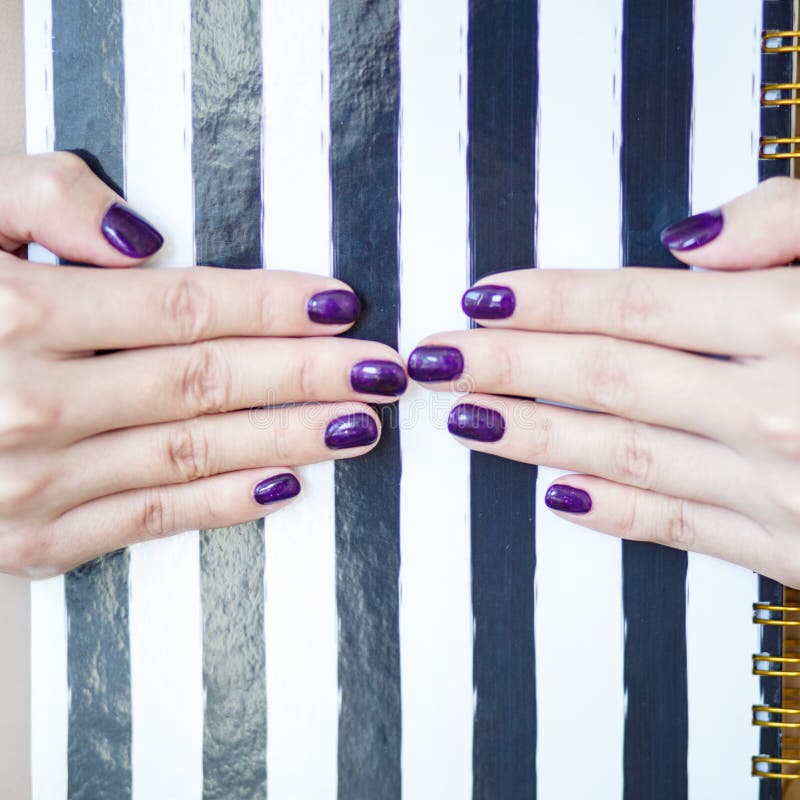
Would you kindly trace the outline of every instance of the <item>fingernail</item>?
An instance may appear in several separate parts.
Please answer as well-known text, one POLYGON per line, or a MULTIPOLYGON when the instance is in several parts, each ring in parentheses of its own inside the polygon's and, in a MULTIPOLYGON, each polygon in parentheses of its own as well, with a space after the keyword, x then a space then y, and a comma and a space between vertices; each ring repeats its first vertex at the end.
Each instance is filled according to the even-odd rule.
POLYGON ((677 251, 689 251, 700 247, 714 240, 722 231, 724 222, 722 210, 716 209, 711 211, 698 214, 667 227, 661 232, 661 241, 664 246, 677 251))
POLYGON ((378 430, 376 422, 370 415, 363 413, 355 413, 336 418, 329 423, 325 432, 325 445, 331 449, 341 449, 364 446, 374 443, 378 437, 378 430))
POLYGON ((591 496, 585 491, 574 487, 559 484, 555 484, 548 488, 545 495, 545 504, 550 508, 554 510, 578 514, 584 514, 591 510, 592 506, 591 496))
POLYGON ((464 365, 463 356, 457 348, 449 347, 423 346, 415 349, 410 355, 408 361, 408 373, 411 378, 419 382, 447 381, 455 379, 462 374, 464 365))
POLYGON ((355 293, 345 290, 332 290, 314 294, 307 302, 307 312, 311 321, 323 324, 346 324, 354 322, 359 316, 361 312, 361 307, 359 299, 355 293))
POLYGON ((401 366, 394 362, 382 360, 366 360, 353 365, 350 374, 350 382, 354 391, 362 393, 386 396, 398 396, 405 391, 407 384, 407 378, 404 370, 401 366))
POLYGON ((253 492, 254 498, 257 503, 264 505, 293 498, 298 495, 301 489, 300 484, 296 477, 289 473, 284 473, 263 480, 256 485, 253 492))
POLYGON ((162 235, 146 220, 128 207, 119 203, 114 203, 105 214, 101 223, 101 230, 108 242, 116 249, 126 256, 133 258, 145 258, 151 256, 160 249, 164 241, 162 235))
POLYGON ((505 422, 503 417, 497 410, 465 403, 455 406, 451 411, 448 418, 448 429, 451 434, 465 438, 482 442, 495 442, 503 437, 505 429, 505 422))
POLYGON ((469 317, 475 319, 502 319, 510 317, 513 313, 515 308, 515 295, 510 288, 497 285, 484 285, 474 287, 465 292, 462 298, 462 310, 469 317))

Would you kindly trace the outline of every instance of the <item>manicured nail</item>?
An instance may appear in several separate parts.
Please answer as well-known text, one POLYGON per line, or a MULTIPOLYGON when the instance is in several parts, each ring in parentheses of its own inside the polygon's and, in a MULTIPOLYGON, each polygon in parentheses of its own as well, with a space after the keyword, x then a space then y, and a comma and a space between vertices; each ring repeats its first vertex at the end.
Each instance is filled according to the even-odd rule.
POLYGON ((378 437, 378 431, 377 424, 371 416, 365 413, 355 413, 334 419, 328 425, 324 436, 326 446, 331 449, 341 449, 364 446, 374 443, 378 437))
POLYGON ((407 386, 407 379, 403 367, 394 362, 383 360, 368 360, 357 363, 353 366, 350 373, 350 380, 353 390, 361 393, 388 396, 397 396, 403 393, 407 386))
POLYGON ((716 209, 709 212, 701 213, 669 226, 661 232, 661 241, 664 246, 677 251, 689 251, 700 247, 714 240, 722 231, 724 222, 722 210, 716 209))
POLYGON ((462 375, 464 364, 463 356, 457 348, 449 347, 423 346, 415 349, 410 355, 408 361, 408 373, 411 378, 419 382, 450 381, 462 375))
POLYGON ((451 434, 465 438, 482 442, 495 442, 503 437, 505 429, 505 422, 503 416, 496 410, 471 404, 465 403, 454 406, 448 417, 448 429, 451 434))
POLYGON ((497 285, 484 285, 474 287, 465 292, 462 298, 462 310, 469 317, 475 319, 503 319, 511 316, 515 308, 515 295, 510 288, 497 285))
POLYGON ((545 495, 545 504, 550 508, 554 510, 579 514, 584 514, 591 510, 592 506, 591 496, 585 491, 568 485, 555 484, 548 488, 545 495))
POLYGON ((114 203, 105 214, 101 223, 101 230, 108 242, 116 249, 126 256, 134 258, 145 258, 151 256, 160 249, 164 241, 163 237, 149 222, 126 206, 119 203, 114 203))
POLYGON ((311 321, 323 324, 348 324, 354 322, 359 316, 361 312, 361 307, 359 299, 355 293, 345 290, 331 290, 315 294, 307 302, 307 312, 311 321))
POLYGON ((301 489, 300 484, 296 477, 289 473, 284 473, 263 480, 256 485, 253 492, 254 498, 257 503, 264 505, 293 498, 298 495, 301 489))

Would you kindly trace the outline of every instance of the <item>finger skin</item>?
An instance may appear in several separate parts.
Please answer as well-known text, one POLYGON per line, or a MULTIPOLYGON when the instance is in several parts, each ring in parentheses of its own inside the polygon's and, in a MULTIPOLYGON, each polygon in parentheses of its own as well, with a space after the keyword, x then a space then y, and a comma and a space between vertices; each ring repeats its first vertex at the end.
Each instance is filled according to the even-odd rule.
POLYGON ((380 435, 380 419, 370 407, 359 403, 323 403, 274 409, 260 409, 207 416, 193 420, 114 431, 87 439, 69 448, 59 460, 58 473, 52 480, 50 496, 57 502, 56 514, 99 497, 133 489, 191 482, 218 474, 258 467, 267 467, 288 463, 295 466, 329 460, 358 457, 374 448, 378 440, 371 445, 334 450, 326 446, 324 435, 328 424, 339 417, 359 413, 368 414, 376 423, 380 435))
POLYGON ((404 369, 399 354, 383 344, 363 340, 329 339, 239 338, 186 346, 145 349, 119 352, 98 358, 78 359, 56 364, 53 379, 61 388, 60 393, 65 399, 60 414, 61 426, 72 442, 105 431, 170 421, 191 419, 202 415, 278 404, 359 400, 381 403, 397 401, 397 397, 359 393, 352 388, 350 374, 354 365, 370 360, 389 361, 404 369))
POLYGON ((566 485, 586 491, 591 499, 591 511, 583 514, 552 511, 560 516, 582 526, 629 540, 653 542, 682 550, 705 554, 726 560, 777 579, 782 579, 788 576, 779 572, 781 560, 777 555, 774 539, 759 525, 743 514, 722 507, 674 497, 617 483, 593 476, 569 474, 557 479, 552 485, 566 485))
POLYGON ((723 270, 749 270, 789 264, 797 259, 800 249, 800 186, 795 178, 775 177, 761 183, 754 189, 722 206, 723 226, 718 236, 703 246, 687 251, 671 250, 676 257, 686 263, 705 268, 723 270))
POLYGON ((463 354, 464 368, 461 377, 450 383, 422 383, 427 388, 540 398, 683 430, 722 440, 742 437, 742 420, 751 406, 752 387, 744 378, 743 365, 654 346, 593 335, 564 335, 549 333, 481 329, 437 334, 419 344, 457 348, 463 354), (725 413, 708 401, 708 397, 726 397, 725 413))
POLYGON ((235 270, 207 267, 135 270, 101 270, 75 267, 69 268, 24 263, 10 259, 0 262, 0 287, 8 292, 17 292, 27 305, 37 309, 43 322, 38 332, 38 338, 44 347, 58 354, 71 354, 89 351, 190 343, 232 336, 332 336, 347 330, 353 323, 327 324, 310 321, 306 306, 312 296, 333 290, 349 290, 346 284, 336 279, 295 272, 274 270, 235 270))
POLYGON ((474 286, 498 285, 510 288, 514 292, 515 306, 512 315, 504 319, 479 319, 483 327, 566 333, 594 333, 688 350, 734 356, 755 356, 769 352, 775 343, 779 332, 776 310, 792 314, 796 309, 791 301, 800 291, 800 271, 786 268, 760 272, 752 271, 725 274, 640 267, 608 270, 533 269, 496 273, 478 282, 474 286))
MULTIPOLYGON (((104 497, 73 509, 58 519, 53 528, 46 554, 49 575, 64 572, 112 550, 190 530, 203 530, 227 527, 258 519, 285 507, 291 500, 262 505, 255 501, 254 490, 258 483, 268 478, 293 471, 284 468, 262 469, 226 473, 180 485, 134 490, 104 497)), ((34 577, 47 577, 43 573, 34 577)))
POLYGON ((466 447, 516 461, 591 474, 629 485, 710 503, 746 510, 750 501, 747 465, 740 456, 721 444, 705 438, 666 428, 635 422, 610 415, 575 410, 538 402, 472 393, 459 399, 458 404, 471 404, 496 411, 502 415, 505 425, 505 434, 497 442, 484 442, 456 436, 457 440, 466 447), (695 470, 687 471, 686 464, 695 465, 695 470))
POLYGON ((36 242, 58 255, 71 261, 109 267, 129 267, 142 263, 144 259, 130 258, 111 245, 101 231, 102 220, 113 203, 125 204, 124 200, 95 176, 83 160, 72 153, 58 152, 34 156, 0 156, 0 184, 5 189, 0 195, 0 247, 12 252, 25 243, 36 242))

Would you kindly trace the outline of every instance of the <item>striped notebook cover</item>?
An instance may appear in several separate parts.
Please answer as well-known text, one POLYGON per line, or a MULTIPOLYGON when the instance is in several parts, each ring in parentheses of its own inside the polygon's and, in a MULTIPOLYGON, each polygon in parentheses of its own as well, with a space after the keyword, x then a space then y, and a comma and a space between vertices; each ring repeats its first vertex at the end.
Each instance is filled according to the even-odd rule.
MULTIPOLYGON (((780 588, 740 568, 684 552, 603 537, 550 515, 542 494, 557 472, 468 453, 443 431, 450 398, 412 388, 396 408, 385 408, 383 443, 363 459, 305 468, 303 499, 268 521, 141 544, 32 587, 33 782, 35 799, 371 800, 624 798, 628 800, 778 798, 781 782, 750 778, 751 755, 780 751, 774 728, 752 726, 749 708, 758 690, 749 655, 762 649, 750 610, 754 598, 780 605, 780 588)), ((465 327, 457 299, 472 280, 499 268, 680 266, 657 241, 662 226, 715 206, 790 163, 785 159, 759 160, 762 29, 789 29, 792 0, 166 0, 25 0, 28 150, 83 148, 92 151, 134 204, 168 236, 157 264, 296 269, 340 276, 368 300, 368 313, 351 335, 381 340, 407 354, 427 332, 465 327)), ((763 625, 766 650, 781 652, 771 632, 780 626, 763 625)), ((768 677, 764 705, 780 705, 768 677)))

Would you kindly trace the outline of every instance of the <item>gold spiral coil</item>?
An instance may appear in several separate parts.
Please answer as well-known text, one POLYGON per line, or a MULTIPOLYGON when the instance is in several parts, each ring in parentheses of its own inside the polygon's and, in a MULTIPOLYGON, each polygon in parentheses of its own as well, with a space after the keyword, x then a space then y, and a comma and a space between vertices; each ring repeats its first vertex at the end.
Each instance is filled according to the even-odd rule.
MULTIPOLYGON (((795 110, 800 104, 800 83, 796 82, 800 78, 797 74, 795 53, 800 53, 800 30, 763 31, 761 48, 763 53, 769 56, 776 54, 791 54, 795 62, 793 69, 793 82, 764 84, 761 88, 760 100, 762 108, 789 107, 792 111, 792 122, 793 128, 795 123, 795 110)), ((758 157, 763 160, 780 160, 800 158, 800 136, 762 136, 759 140, 758 157)))

